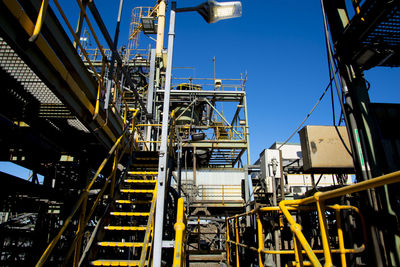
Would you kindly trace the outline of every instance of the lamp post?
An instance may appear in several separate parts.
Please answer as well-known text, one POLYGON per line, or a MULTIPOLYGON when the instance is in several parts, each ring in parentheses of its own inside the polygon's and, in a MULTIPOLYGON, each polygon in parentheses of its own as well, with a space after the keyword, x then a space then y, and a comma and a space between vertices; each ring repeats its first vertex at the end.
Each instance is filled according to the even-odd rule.
POLYGON ((176 3, 174 0, 171 4, 170 21, 168 37, 168 47, 167 56, 166 77, 164 91, 163 116, 162 121, 162 129, 158 173, 158 183, 156 209, 154 229, 153 230, 154 235, 153 258, 153 267, 161 267, 162 247, 163 231, 165 190, 167 189, 166 181, 168 161, 168 146, 167 146, 169 114, 170 94, 172 67, 172 61, 175 31, 175 16, 176 12, 181 12, 196 11, 205 19, 207 23, 213 23, 223 19, 239 17, 242 15, 242 9, 241 2, 237 1, 219 3, 215 1, 209 1, 195 7, 183 8, 176 9, 176 3))

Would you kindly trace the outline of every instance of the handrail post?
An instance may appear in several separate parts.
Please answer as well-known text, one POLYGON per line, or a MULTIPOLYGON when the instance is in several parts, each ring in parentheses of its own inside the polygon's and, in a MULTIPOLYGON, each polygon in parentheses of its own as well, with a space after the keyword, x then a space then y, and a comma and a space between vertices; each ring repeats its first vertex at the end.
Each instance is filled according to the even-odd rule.
POLYGON ((293 240, 295 255, 296 267, 302 267, 303 265, 303 261, 302 248, 299 239, 295 236, 297 235, 293 234, 293 240))
POLYGON ((175 247, 174 252, 173 265, 174 267, 178 267, 185 266, 185 260, 186 262, 185 255, 185 239, 186 223, 185 216, 184 203, 183 198, 179 198, 178 200, 177 213, 177 221, 174 225, 175 233, 176 231, 175 238, 175 247))
POLYGON ((341 219, 341 211, 340 209, 336 209, 335 211, 336 215, 336 220, 338 237, 341 260, 342 267, 346 267, 347 265, 345 251, 345 247, 344 243, 342 226, 341 219))
POLYGON ((325 261, 325 265, 323 266, 332 266, 332 260, 331 256, 329 240, 327 230, 327 225, 326 221, 325 208, 324 201, 320 200, 319 196, 322 192, 318 192, 314 194, 314 197, 316 201, 318 216, 320 228, 322 242, 324 253, 325 261))
POLYGON ((239 242, 239 231, 238 220, 238 216, 235 216, 235 230, 236 234, 235 238, 236 242, 235 247, 236 245, 236 266, 238 267, 240 266, 239 259, 239 250, 238 246, 239 242))
POLYGON ((114 158, 112 170, 111 176, 112 175, 110 191, 110 195, 111 199, 114 197, 115 183, 116 178, 116 174, 118 167, 118 147, 117 147, 114 153, 114 158))
POLYGON ((230 264, 230 243, 229 245, 230 238, 229 227, 230 227, 229 223, 229 219, 227 218, 224 220, 226 221, 225 232, 225 236, 226 250, 226 254, 228 267, 230 264))
POLYGON ((257 212, 256 215, 257 224, 258 246, 258 254, 259 266, 263 266, 262 256, 261 253, 264 249, 264 245, 263 230, 262 224, 260 216, 260 212, 257 212))

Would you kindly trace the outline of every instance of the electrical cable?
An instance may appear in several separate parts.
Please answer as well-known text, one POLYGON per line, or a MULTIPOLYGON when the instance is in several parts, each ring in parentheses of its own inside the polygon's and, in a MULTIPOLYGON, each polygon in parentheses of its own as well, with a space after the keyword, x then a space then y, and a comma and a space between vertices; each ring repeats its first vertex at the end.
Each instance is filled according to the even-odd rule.
MULTIPOLYGON (((330 80, 332 81, 332 75, 333 73, 333 77, 335 81, 335 85, 340 99, 339 100, 341 103, 342 109, 341 114, 339 118, 339 125, 340 123, 340 119, 343 112, 344 105, 343 104, 343 94, 341 98, 340 95, 336 76, 338 72, 337 67, 334 60, 333 59, 331 46, 329 37, 329 33, 326 21, 326 16, 324 7, 323 2, 323 0, 321 0, 321 5, 323 13, 324 23, 324 34, 327 53, 329 76, 330 80)), ((332 114, 333 122, 333 126, 334 126, 340 140, 348 154, 353 158, 353 154, 352 153, 345 143, 343 138, 339 131, 337 126, 336 123, 334 103, 334 99, 333 92, 332 83, 333 82, 330 83, 332 114)))
POLYGON ((289 137, 289 139, 288 137, 284 143, 283 143, 277 148, 278 150, 284 146, 297 132, 300 128, 310 116, 315 109, 321 101, 325 95, 327 91, 332 83, 333 79, 331 79, 328 85, 325 89, 323 93, 319 99, 316 103, 311 110, 300 124, 289 137))

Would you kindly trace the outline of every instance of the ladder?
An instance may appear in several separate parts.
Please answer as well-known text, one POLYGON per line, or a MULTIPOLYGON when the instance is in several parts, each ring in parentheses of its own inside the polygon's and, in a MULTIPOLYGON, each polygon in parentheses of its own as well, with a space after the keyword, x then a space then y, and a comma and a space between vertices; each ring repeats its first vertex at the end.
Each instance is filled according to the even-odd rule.
POLYGON ((102 241, 97 242, 97 259, 90 262, 92 266, 151 266, 151 259, 153 239, 154 216, 155 212, 157 189, 157 175, 158 157, 157 153, 142 153, 140 157, 136 157, 131 165, 126 177, 121 182, 115 198, 113 208, 109 213, 105 221, 104 225, 102 241))

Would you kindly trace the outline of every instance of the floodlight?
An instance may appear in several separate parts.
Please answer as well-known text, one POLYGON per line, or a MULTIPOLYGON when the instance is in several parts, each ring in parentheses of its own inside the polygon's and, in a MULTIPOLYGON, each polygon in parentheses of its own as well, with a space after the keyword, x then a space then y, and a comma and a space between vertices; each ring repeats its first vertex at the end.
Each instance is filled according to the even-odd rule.
POLYGON ((205 20, 209 23, 214 23, 220 20, 233 18, 240 17, 242 14, 242 6, 240 1, 227 2, 219 3, 215 1, 210 1, 208 2, 209 8, 209 20, 205 20))
POLYGON ((142 26, 143 28, 143 32, 146 34, 156 34, 157 32, 157 25, 155 23, 155 18, 153 17, 141 17, 142 26))
POLYGON ((220 20, 234 18, 242 16, 242 5, 240 1, 220 2, 222 3, 211 0, 195 7, 184 8, 180 8, 176 9, 176 12, 196 11, 209 23, 214 23, 220 20))

